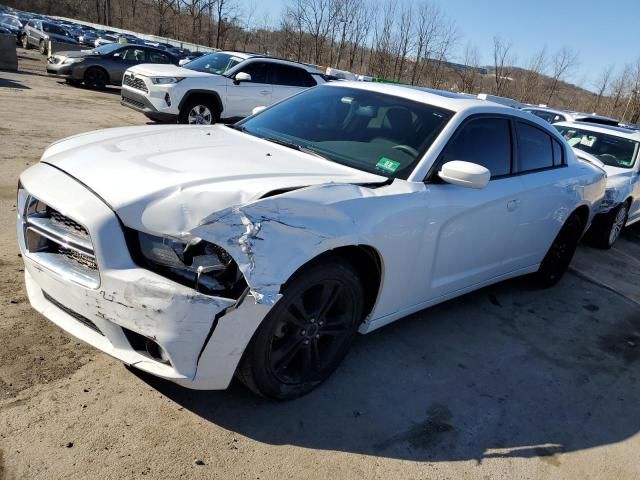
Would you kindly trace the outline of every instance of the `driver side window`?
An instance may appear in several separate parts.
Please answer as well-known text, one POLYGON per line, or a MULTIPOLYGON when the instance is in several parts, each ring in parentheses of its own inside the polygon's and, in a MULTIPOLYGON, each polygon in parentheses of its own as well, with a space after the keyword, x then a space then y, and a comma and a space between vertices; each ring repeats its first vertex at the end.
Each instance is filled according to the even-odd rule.
POLYGON ((251 83, 268 83, 268 74, 269 64, 264 62, 252 62, 240 69, 240 72, 248 73, 251 77, 251 83))
POLYGON ((473 163, 486 167, 491 173, 491 179, 511 174, 512 150, 510 121, 505 118, 478 118, 470 121, 462 126, 447 145, 441 155, 439 164, 441 165, 450 161, 459 160, 473 163))

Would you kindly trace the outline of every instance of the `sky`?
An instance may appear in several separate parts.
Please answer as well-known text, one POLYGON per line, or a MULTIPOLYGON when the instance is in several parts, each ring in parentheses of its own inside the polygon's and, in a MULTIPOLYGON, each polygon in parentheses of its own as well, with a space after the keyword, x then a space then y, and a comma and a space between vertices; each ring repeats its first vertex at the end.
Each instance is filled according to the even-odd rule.
MULTIPOLYGON (((584 87, 593 90, 598 77, 605 68, 612 65, 619 71, 627 64, 634 63, 640 56, 640 0, 431 0, 456 24, 460 37, 456 56, 460 57, 468 41, 477 46, 482 57, 481 62, 489 65, 492 61, 492 44, 494 35, 500 35, 504 40, 512 42, 512 49, 517 58, 517 65, 524 66, 530 57, 546 45, 548 52, 552 53, 564 47, 569 47, 579 52, 581 62, 567 80, 584 87)), ((257 5, 261 16, 268 10, 272 19, 278 19, 287 0, 261 0, 257 5)), ((252 4, 254 0, 237 0, 241 4, 252 4)), ((462 58, 451 58, 454 62, 462 58)))

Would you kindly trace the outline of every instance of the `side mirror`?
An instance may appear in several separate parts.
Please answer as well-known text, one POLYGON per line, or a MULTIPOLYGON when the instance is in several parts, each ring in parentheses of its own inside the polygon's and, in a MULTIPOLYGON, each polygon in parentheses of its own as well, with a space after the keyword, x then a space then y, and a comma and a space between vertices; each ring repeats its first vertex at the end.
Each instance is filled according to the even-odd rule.
POLYGON ((250 82, 252 79, 251 75, 245 72, 240 72, 236 74, 234 78, 234 82, 237 86, 240 82, 250 82))
POLYGON ((258 106, 252 109, 252 115, 255 115, 261 112, 267 108, 266 106, 258 106))
POLYGON ((441 179, 448 183, 468 188, 481 189, 487 186, 491 176, 490 170, 480 165, 464 161, 456 161, 445 162, 438 174, 441 179))

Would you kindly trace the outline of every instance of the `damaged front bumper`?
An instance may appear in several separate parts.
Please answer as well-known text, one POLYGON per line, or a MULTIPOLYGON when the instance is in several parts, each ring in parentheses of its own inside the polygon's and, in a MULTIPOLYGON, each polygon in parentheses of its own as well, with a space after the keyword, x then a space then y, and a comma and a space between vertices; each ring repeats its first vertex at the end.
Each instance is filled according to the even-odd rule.
MULTIPOLYGON (((18 205, 18 240, 25 264, 25 281, 30 302, 35 309, 66 331, 89 344, 132 366, 189 388, 204 389, 223 389, 227 387, 246 347, 256 329, 273 305, 255 302, 252 294, 235 299, 208 296, 137 266, 130 257, 121 224, 110 208, 96 196, 69 176, 46 164, 38 164, 22 174, 18 205), (83 276, 75 276, 63 264, 42 260, 57 254, 31 250, 34 240, 26 237, 29 226, 23 214, 26 198, 30 195, 86 228, 89 234, 97 272, 94 284, 83 284, 83 276)), ((56 231, 42 232, 56 240, 56 231)), ((32 236, 40 232, 37 227, 28 235, 32 236)))

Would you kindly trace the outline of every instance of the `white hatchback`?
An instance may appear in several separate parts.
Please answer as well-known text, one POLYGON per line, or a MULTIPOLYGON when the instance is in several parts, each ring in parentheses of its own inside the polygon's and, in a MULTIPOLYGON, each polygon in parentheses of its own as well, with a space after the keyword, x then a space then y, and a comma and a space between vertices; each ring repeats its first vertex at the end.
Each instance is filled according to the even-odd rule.
POLYGON ((567 269, 579 241, 602 198, 606 180, 603 170, 578 161, 560 134, 548 124, 525 113, 490 102, 405 87, 355 82, 333 82, 305 91, 232 126, 146 126, 109 129, 78 135, 48 146, 39 163, 21 174, 18 198, 18 239, 25 263, 26 286, 32 306, 67 331, 128 364, 187 387, 201 389, 225 389, 235 374, 256 393, 276 398, 290 398, 309 392, 331 374, 346 354, 357 332, 367 333, 414 312, 493 283, 530 273, 543 285, 554 285, 567 269))

